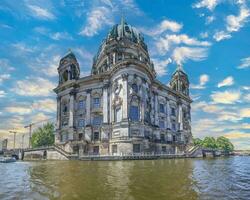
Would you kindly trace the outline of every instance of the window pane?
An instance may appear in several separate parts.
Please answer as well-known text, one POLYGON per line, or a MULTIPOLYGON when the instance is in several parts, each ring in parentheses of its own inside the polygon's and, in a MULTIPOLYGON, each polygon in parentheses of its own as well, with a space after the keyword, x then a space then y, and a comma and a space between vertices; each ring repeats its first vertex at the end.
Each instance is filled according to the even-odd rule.
POLYGON ((94 107, 95 108, 99 108, 100 106, 100 98, 95 98, 93 99, 94 107))
POLYGON ((160 104, 160 112, 163 113, 164 113, 164 105, 162 104, 160 104))
POLYGON ((159 123, 160 128, 164 128, 165 126, 164 121, 161 120, 159 123))
POLYGON ((94 140, 99 140, 99 132, 94 132, 94 140))
POLYGON ((175 109, 173 108, 171 108, 171 113, 174 117, 175 115, 175 109))
POLYGON ((130 106, 130 119, 133 121, 139 121, 139 110, 138 106, 132 106, 134 105, 130 106))
POLYGON ((102 122, 102 116, 96 116, 98 117, 94 117, 93 122, 94 125, 100 125, 102 122))
POLYGON ((80 100, 78 106, 79 109, 84 109, 85 107, 85 101, 84 100, 80 100))

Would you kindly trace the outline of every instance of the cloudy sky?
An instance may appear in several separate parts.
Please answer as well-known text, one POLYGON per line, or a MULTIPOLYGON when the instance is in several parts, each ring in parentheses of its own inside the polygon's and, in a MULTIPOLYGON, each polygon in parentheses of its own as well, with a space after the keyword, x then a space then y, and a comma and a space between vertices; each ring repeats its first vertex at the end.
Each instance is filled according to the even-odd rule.
POLYGON ((58 84, 57 69, 59 60, 70 48, 76 55, 81 67, 81 76, 90 74, 92 59, 103 39, 113 25, 120 22, 122 12, 127 22, 135 27, 143 33, 158 75, 158 79, 167 84, 177 64, 181 64, 188 75, 191 83, 191 96, 194 101, 192 105, 192 130, 195 137, 216 136, 224 135, 231 139, 237 149, 250 149, 250 21, 250 0, 196 0, 192 1, 182 0, 159 0, 155 1, 147 0, 95 0, 91 1, 83 0, 34 0, 2 0, 0 6, 0 138, 12 138, 7 131, 15 129, 19 132, 17 146, 20 142, 21 134, 27 132, 23 127, 29 123, 54 118, 56 110, 55 101, 56 97, 52 90, 58 84))

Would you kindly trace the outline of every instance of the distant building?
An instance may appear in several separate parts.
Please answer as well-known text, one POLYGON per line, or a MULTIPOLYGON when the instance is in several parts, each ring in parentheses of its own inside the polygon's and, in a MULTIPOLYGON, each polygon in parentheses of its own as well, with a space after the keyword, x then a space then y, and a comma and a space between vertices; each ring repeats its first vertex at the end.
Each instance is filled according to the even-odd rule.
POLYGON ((179 65, 176 70, 172 75, 170 84, 166 85, 157 80, 154 66, 150 59, 149 53, 143 37, 136 29, 122 20, 120 24, 114 25, 111 30, 103 41, 96 56, 94 57, 91 75, 80 78, 80 70, 79 65, 75 56, 71 51, 61 59, 58 69, 59 77, 59 84, 54 90, 57 95, 57 127, 55 139, 57 145, 61 146, 65 151, 77 153, 81 155, 96 154, 111 154, 115 155, 119 154, 142 153, 178 153, 183 152, 192 141, 191 124, 190 105, 192 101, 189 96, 189 81, 187 75, 179 65))
POLYGON ((2 139, 4 140, 0 140, 0 152, 6 150, 7 150, 8 139, 2 139))

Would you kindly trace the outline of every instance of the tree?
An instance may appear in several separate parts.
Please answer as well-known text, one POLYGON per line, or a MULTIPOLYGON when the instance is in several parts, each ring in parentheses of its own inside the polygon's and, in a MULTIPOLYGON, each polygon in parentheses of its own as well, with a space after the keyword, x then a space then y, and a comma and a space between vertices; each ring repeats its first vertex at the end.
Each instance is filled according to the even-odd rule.
POLYGON ((44 146, 48 146, 54 144, 54 127, 53 123, 48 123, 41 127, 40 127, 34 131, 32 135, 31 142, 33 148, 38 147, 44 146))
POLYGON ((212 137, 205 137, 205 138, 202 143, 202 146, 205 148, 216 149, 217 147, 216 139, 212 137))
POLYGON ((202 146, 203 141, 199 138, 194 138, 193 141, 194 145, 202 146))
POLYGON ((225 151, 226 152, 232 152, 234 150, 234 146, 233 145, 228 138, 221 136, 219 138, 218 136, 216 143, 217 143, 217 147, 221 150, 225 151))

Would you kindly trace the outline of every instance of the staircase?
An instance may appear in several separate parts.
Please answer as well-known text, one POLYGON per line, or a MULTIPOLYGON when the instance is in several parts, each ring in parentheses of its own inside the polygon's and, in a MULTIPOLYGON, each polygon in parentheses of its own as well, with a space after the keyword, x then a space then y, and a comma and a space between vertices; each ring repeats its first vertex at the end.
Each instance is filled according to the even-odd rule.
POLYGON ((59 146, 55 144, 53 146, 55 151, 56 151, 64 156, 68 159, 70 160, 75 159, 79 158, 78 157, 78 155, 77 154, 73 154, 66 151, 62 148, 59 146))
POLYGON ((201 147, 197 145, 196 146, 192 146, 185 151, 187 152, 185 152, 187 157, 202 157, 202 147, 201 147))

